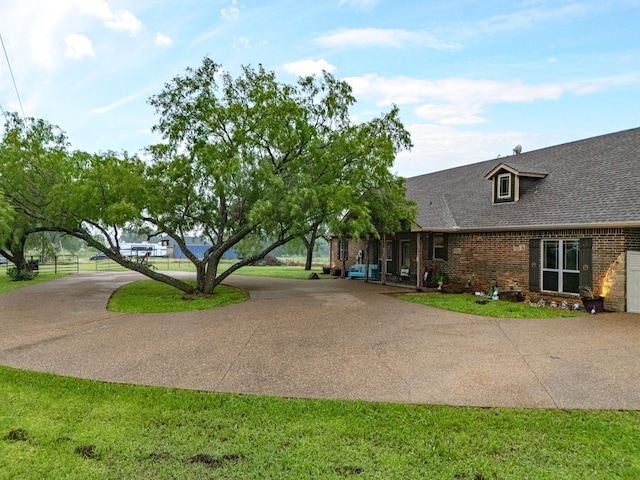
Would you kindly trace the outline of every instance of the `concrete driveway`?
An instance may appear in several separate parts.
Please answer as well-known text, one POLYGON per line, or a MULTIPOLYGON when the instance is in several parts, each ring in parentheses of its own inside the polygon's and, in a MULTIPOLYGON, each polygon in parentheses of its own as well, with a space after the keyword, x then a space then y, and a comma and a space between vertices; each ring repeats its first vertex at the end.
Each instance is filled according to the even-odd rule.
POLYGON ((0 363, 8 366, 99 380, 202 390, 311 398, 328 398, 453 405, 558 408, 640 409, 640 314, 603 314, 566 319, 532 320, 495 319, 448 312, 399 300, 388 293, 399 293, 399 289, 353 280, 332 279, 296 281, 233 275, 228 283, 249 290, 252 299, 242 304, 207 311, 167 314, 122 314, 107 312, 104 305, 116 287, 142 277, 130 272, 78 274, 0 295, 0 363))

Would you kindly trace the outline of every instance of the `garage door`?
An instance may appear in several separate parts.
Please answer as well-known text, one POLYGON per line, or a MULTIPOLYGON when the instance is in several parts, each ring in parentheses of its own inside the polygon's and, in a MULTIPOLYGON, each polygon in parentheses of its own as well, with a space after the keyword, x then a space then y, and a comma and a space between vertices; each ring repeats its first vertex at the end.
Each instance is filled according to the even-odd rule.
POLYGON ((640 252, 633 252, 629 251, 627 254, 627 312, 640 313, 640 252))

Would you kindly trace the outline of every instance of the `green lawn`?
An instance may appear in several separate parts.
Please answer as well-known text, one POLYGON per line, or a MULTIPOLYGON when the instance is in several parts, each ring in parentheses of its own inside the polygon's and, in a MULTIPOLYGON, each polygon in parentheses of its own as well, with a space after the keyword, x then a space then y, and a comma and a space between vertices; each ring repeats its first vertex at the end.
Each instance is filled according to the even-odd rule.
POLYGON ((122 286, 115 291, 108 302, 108 310, 116 312, 143 313, 154 313, 188 311, 209 309, 244 302, 249 298, 249 294, 241 289, 225 285, 221 285, 216 288, 214 295, 209 296, 201 295, 185 299, 185 293, 170 286, 153 280, 140 280, 122 286))
POLYGON ((559 308, 541 307, 535 307, 527 304, 489 299, 468 294, 445 294, 428 292, 430 293, 401 294, 399 298, 416 303, 458 312, 500 318, 550 318, 580 316, 585 314, 584 310, 574 311, 559 308))
POLYGON ((346 478, 387 479, 629 479, 640 479, 640 411, 583 411, 471 408, 336 401, 283 399, 264 396, 247 396, 101 383, 0 367, 0 479, 193 479, 216 478, 258 479, 346 478))
MULTIPOLYGON (((352 478, 375 479, 420 478, 456 480, 521 479, 640 479, 640 411, 584 411, 477 408, 293 399, 200 392, 96 382, 0 367, 0 479, 190 479, 223 478, 249 479, 352 478)), ((412 301, 429 298, 463 303, 454 295, 426 294, 405 296, 412 301)), ((132 283, 126 298, 141 298, 135 288, 157 288, 154 281, 132 283)), ((512 308, 507 302, 492 301, 480 307, 512 308)), ((32 282, 11 282, 1 279, 0 292, 9 284, 27 285, 32 282)), ((231 290, 217 297, 234 297, 239 293, 231 290)), ((551 310, 528 307, 532 311, 551 310)), ((47 280, 44 274, 37 281, 47 280)))
POLYGON ((27 281, 12 281, 6 273, 4 267, 0 271, 0 293, 8 292, 13 290, 31 285, 40 283, 64 276, 67 274, 39 273, 33 280, 27 281))

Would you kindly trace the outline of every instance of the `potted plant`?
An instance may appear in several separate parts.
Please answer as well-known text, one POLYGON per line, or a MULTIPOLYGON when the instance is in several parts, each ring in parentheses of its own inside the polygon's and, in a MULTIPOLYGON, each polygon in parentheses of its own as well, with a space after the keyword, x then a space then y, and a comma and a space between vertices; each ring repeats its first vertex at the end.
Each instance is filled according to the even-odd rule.
POLYGON ((596 295, 594 291, 591 287, 585 286, 579 287, 580 295, 581 299, 586 310, 591 313, 604 311, 604 297, 600 295, 596 295))
POLYGON ((432 283, 434 286, 437 285, 438 290, 441 290, 443 284, 447 283, 448 279, 448 277, 445 272, 440 271, 436 271, 436 272, 432 278, 432 283))

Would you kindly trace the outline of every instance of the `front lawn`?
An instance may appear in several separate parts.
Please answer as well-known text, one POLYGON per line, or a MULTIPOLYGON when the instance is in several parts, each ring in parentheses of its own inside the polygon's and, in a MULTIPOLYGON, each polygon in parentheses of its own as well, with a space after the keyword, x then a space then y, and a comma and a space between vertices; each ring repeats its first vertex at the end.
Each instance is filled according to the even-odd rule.
POLYGON ((640 411, 586 411, 479 408, 274 398, 103 383, 0 367, 0 479, 193 479, 216 478, 256 479, 376 479, 421 478, 451 480, 526 479, 640 479, 640 411))
POLYGON ((402 294, 398 298, 416 303, 458 312, 491 317, 506 318, 547 318, 570 317, 584 315, 584 310, 574 311, 567 309, 544 307, 536 307, 523 303, 516 303, 498 300, 493 300, 468 294, 447 294, 431 292, 427 293, 420 293, 402 294))
POLYGON ((57 278, 62 277, 68 274, 40 273, 32 280, 26 281, 14 281, 5 273, 4 269, 0 269, 0 294, 31 285, 45 282, 57 278))
POLYGON ((199 295, 186 298, 184 292, 166 284, 153 280, 141 280, 124 285, 116 290, 109 300, 107 307, 108 311, 134 313, 159 313, 204 310, 244 302, 249 298, 249 294, 241 289, 226 285, 218 285, 213 295, 199 295))

